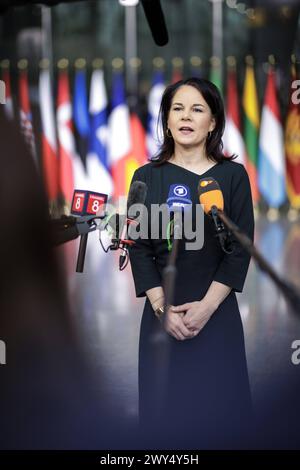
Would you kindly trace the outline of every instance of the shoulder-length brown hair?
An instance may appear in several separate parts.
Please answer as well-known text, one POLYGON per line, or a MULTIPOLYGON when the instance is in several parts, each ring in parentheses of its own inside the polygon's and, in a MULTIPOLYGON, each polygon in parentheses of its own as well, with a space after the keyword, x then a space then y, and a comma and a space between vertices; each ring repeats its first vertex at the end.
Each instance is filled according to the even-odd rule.
POLYGON ((169 160, 174 152, 174 141, 172 136, 167 135, 167 125, 169 113, 174 95, 179 88, 184 85, 192 86, 200 92, 208 105, 213 115, 216 124, 214 129, 209 135, 206 141, 206 151, 208 158, 214 161, 219 162, 225 159, 231 160, 237 157, 234 154, 228 157, 224 155, 223 150, 222 136, 224 131, 225 123, 225 117, 223 101, 218 89, 213 83, 206 79, 194 77, 182 80, 170 85, 166 88, 162 97, 159 114, 159 118, 158 122, 162 122, 163 140, 159 153, 150 159, 160 165, 169 160))

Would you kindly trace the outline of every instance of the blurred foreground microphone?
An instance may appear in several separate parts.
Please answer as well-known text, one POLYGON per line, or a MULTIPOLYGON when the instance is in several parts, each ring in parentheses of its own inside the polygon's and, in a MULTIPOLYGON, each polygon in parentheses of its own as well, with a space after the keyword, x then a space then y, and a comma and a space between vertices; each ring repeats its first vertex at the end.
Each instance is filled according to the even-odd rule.
POLYGON ((225 228, 223 223, 218 216, 218 212, 221 211, 223 212, 224 206, 224 201, 222 192, 218 183, 214 178, 210 177, 199 180, 198 191, 199 201, 204 207, 204 211, 207 215, 211 216, 213 220, 215 225, 216 235, 219 239, 222 249, 224 252, 229 254, 233 252, 233 249, 229 232, 225 228))
POLYGON ((119 242, 119 247, 122 251, 119 258, 119 269, 122 270, 126 267, 125 261, 128 260, 128 246, 134 243, 130 238, 128 234, 130 228, 130 224, 136 224, 135 218, 138 216, 132 217, 130 214, 131 207, 135 205, 135 204, 144 205, 146 200, 147 192, 147 186, 144 182, 138 181, 134 181, 131 186, 129 191, 127 203, 127 216, 122 228, 122 230, 119 242))
POLYGON ((155 43, 159 46, 163 46, 167 44, 169 39, 167 29, 163 12, 161 5, 160 0, 141 0, 141 1, 145 14, 147 20, 155 43))

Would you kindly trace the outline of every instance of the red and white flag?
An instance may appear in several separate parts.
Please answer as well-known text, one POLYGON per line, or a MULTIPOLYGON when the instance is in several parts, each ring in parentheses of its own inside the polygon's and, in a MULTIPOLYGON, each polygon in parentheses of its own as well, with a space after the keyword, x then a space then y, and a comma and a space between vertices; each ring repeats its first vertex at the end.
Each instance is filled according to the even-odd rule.
POLYGON ((86 182, 85 171, 81 160, 79 156, 76 152, 72 118, 72 108, 69 87, 69 82, 67 69, 60 68, 59 71, 58 85, 57 102, 57 121, 58 141, 59 163, 59 184, 62 195, 69 206, 72 200, 74 186, 78 189, 86 189, 86 182))
POLYGON ((20 125, 21 131, 23 135, 33 157, 36 162, 37 160, 35 141, 32 123, 32 115, 30 106, 29 91, 28 83, 27 68, 22 68, 19 72, 19 97, 20 119, 20 125))
POLYGON ((236 162, 244 164, 246 163, 246 150, 244 141, 242 136, 240 114, 238 98, 238 90, 237 85, 236 72, 234 68, 230 68, 228 71, 227 80, 227 91, 226 122, 223 140, 224 146, 224 151, 225 155, 229 156, 233 154, 237 155, 236 162))
POLYGON ((2 68, 2 80, 4 81, 5 87, 5 95, 4 110, 6 117, 11 121, 14 117, 14 113, 13 104, 11 93, 11 87, 10 74, 8 60, 6 66, 2 68))
POLYGON ((47 190, 48 197, 50 201, 54 201, 58 196, 59 185, 58 178, 58 166, 57 143, 55 127, 55 121, 52 90, 49 68, 44 68, 40 70, 39 81, 39 99, 41 119, 42 129, 42 156, 44 180, 47 190))

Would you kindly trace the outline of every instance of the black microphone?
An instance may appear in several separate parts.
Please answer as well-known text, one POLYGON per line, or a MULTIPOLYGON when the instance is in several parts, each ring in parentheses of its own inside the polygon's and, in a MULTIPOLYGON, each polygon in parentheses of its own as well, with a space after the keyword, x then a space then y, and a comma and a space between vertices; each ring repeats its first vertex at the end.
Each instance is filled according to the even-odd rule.
POLYGON ((219 211, 223 211, 224 207, 224 200, 222 192, 218 183, 213 177, 206 178, 200 179, 198 186, 198 193, 200 204, 204 205, 204 211, 207 215, 211 216, 214 222, 216 233, 216 235, 219 239, 222 249, 225 253, 230 254, 233 252, 232 242, 230 237, 230 233, 226 230, 224 225, 218 214, 219 211))
POLYGON ((128 246, 131 242, 128 237, 128 231, 130 224, 137 218, 130 215, 130 210, 133 205, 138 204, 144 205, 147 194, 147 186, 144 182, 140 181, 135 181, 131 184, 128 196, 127 205, 127 216, 124 222, 123 227, 121 233, 119 247, 122 251, 119 258, 119 269, 122 270, 127 266, 123 266, 128 256, 128 246))
POLYGON ((48 222, 50 230, 51 241, 54 246, 62 244, 75 239, 79 236, 84 235, 96 230, 97 226, 95 220, 95 216, 91 216, 89 215, 81 217, 78 217, 62 215, 60 218, 50 218, 48 222))
POLYGON ((77 220, 76 217, 64 215, 57 219, 50 219, 48 223, 49 223, 51 236, 51 241, 54 246, 62 244, 75 239, 79 236, 79 232, 76 224, 77 220))
POLYGON ((141 0, 145 15, 147 20, 155 43, 159 46, 163 46, 167 44, 169 39, 167 29, 163 12, 161 5, 160 0, 141 0))

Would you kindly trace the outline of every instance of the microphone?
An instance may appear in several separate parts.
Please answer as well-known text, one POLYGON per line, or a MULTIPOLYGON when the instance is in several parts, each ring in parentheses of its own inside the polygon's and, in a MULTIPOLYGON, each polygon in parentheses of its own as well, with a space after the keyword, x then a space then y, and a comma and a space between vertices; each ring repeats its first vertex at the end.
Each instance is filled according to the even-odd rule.
POLYGON ((141 0, 145 15, 153 37, 155 43, 159 46, 163 46, 167 44, 169 39, 168 37, 168 33, 163 12, 161 5, 160 0, 141 0))
POLYGON ((198 193, 200 204, 204 205, 204 211, 207 215, 211 216, 214 222, 216 233, 216 235, 219 239, 222 249, 225 253, 230 254, 233 252, 233 249, 230 237, 230 232, 227 232, 223 223, 220 219, 218 215, 219 211, 223 212, 224 208, 224 200, 222 192, 218 183, 214 178, 210 177, 208 178, 204 178, 199 181, 198 188, 198 193))
POLYGON ((192 202, 190 194, 190 188, 183 184, 172 184, 169 189, 167 203, 170 213, 173 213, 173 219, 169 224, 167 236, 169 255, 167 263, 163 271, 163 288, 165 295, 165 301, 164 306, 166 310, 169 305, 173 305, 176 274, 177 274, 176 261, 178 253, 179 243, 179 239, 182 238, 182 216, 184 211, 189 211, 192 207, 192 202), (173 231, 170 229, 172 222, 173 224, 173 231), (173 239, 173 243, 171 242, 171 238, 173 239))
MULTIPOLYGON (((74 190, 71 208, 71 214, 75 215, 80 216, 89 216, 88 219, 103 218, 105 213, 105 207, 108 197, 109 196, 105 194, 82 190, 74 190)), ((88 232, 82 231, 81 233, 79 250, 77 259, 76 272, 83 272, 85 257, 86 250, 88 238, 88 232)), ((82 219, 84 220, 87 218, 85 217, 82 219)))
POLYGON ((77 220, 76 217, 63 215, 58 219, 49 219, 49 223, 51 235, 51 241, 54 246, 76 239, 80 235, 76 225, 77 220))
POLYGON ((127 262, 125 265, 126 258, 128 261, 128 245, 135 243, 128 236, 129 229, 131 224, 135 223, 135 217, 130 216, 130 208, 136 204, 144 205, 146 199, 147 193, 147 186, 144 182, 140 181, 135 181, 131 184, 130 188, 127 201, 127 214, 126 219, 123 225, 119 242, 119 247, 122 251, 119 258, 119 269, 122 270, 127 266, 127 262))
POLYGON ((95 222, 95 217, 89 216, 78 217, 62 215, 59 219, 50 218, 49 221, 51 237, 51 241, 54 246, 62 244, 75 239, 79 236, 84 235, 96 230, 97 226, 95 222))
POLYGON ((168 207, 171 214, 173 213, 173 217, 172 221, 173 229, 168 230, 169 234, 168 238, 168 248, 170 252, 172 245, 170 242, 170 238, 177 239, 182 238, 182 216, 183 212, 191 209, 192 205, 192 201, 190 195, 190 190, 188 186, 181 184, 172 184, 169 189, 168 197, 167 202, 168 207))

